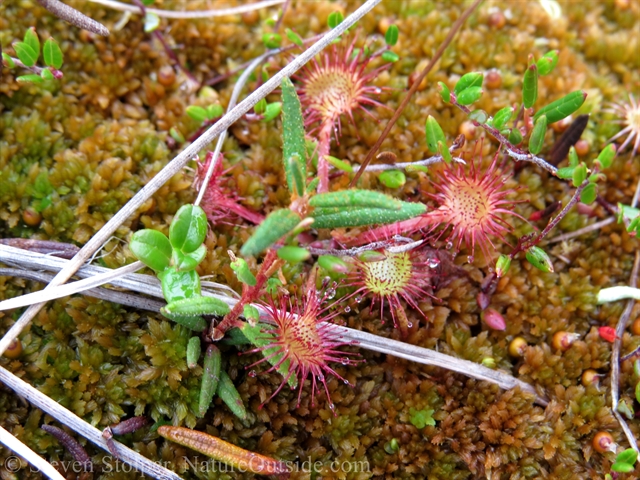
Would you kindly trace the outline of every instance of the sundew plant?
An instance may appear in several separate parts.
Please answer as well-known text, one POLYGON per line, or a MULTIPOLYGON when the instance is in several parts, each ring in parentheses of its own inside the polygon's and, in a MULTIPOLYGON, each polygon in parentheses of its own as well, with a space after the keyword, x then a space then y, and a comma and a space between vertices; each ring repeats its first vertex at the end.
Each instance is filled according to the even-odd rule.
MULTIPOLYGON (((260 2, 217 10, 205 2, 87 3, 87 10, 100 24, 62 3, 44 1, 0 35, 4 70, 0 83, 0 197, 2 325, 0 380, 34 405, 28 409, 13 396, 0 396, 0 442, 54 479, 59 457, 78 463, 87 475, 110 464, 108 457, 140 470, 130 478, 209 478, 210 472, 193 467, 199 454, 213 459, 239 479, 257 475, 293 478, 301 471, 312 478, 635 478, 640 430, 640 324, 637 316, 640 223, 637 90, 640 64, 627 51, 638 45, 639 7, 624 1, 590 10, 568 3, 438 5, 432 2, 260 2), (623 42, 612 30, 629 34, 623 42)), ((3 4, 6 18, 14 18, 21 7, 3 4)))

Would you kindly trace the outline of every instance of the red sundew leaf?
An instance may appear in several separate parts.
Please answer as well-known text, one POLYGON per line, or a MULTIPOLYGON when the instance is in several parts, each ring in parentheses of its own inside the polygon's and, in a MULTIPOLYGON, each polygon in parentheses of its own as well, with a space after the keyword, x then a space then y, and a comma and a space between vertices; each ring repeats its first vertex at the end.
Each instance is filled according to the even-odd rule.
POLYGON ((612 343, 615 341, 616 337, 616 333, 614 328, 610 327, 598 327, 598 332, 601 338, 602 338, 606 341, 612 343))

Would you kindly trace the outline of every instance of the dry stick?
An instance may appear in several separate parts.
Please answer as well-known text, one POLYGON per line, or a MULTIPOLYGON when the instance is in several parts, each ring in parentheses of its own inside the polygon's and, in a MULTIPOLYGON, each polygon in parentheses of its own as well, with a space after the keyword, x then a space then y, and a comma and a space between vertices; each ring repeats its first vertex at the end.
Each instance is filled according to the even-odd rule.
POLYGON ((83 14, 77 10, 57 0, 38 0, 39 3, 46 9, 59 18, 79 28, 107 37, 110 33, 106 27, 100 23, 83 14))
MULTIPOLYGON (((16 438, 9 432, 0 426, 0 443, 24 459, 33 466, 32 470, 41 473, 49 478, 53 480, 65 480, 63 476, 50 464, 28 447, 16 438)), ((4 470, 10 472, 17 472, 20 468, 20 460, 14 457, 9 457, 4 460, 4 470)))
MULTIPOLYGON (((635 300, 629 300, 616 326, 616 336, 613 345, 611 359, 611 388, 612 410, 623 430, 631 447, 638 453, 638 446, 633 433, 622 416, 617 410, 619 399, 620 354, 622 343, 622 338, 635 303, 635 300)), ((638 272, 640 266, 640 251, 636 250, 636 255, 630 279, 630 286, 635 288, 637 284, 638 272)))
POLYGON ((597 230, 616 221, 615 217, 610 217, 606 219, 595 223, 588 226, 575 231, 560 235, 548 240, 547 243, 555 243, 565 241, 579 236, 586 233, 597 230))
MULTIPOLYGON (((63 270, 58 273, 47 288, 66 282, 77 270, 115 231, 136 210, 201 150, 220 134, 278 86, 283 78, 290 76, 318 53, 342 34, 382 0, 367 0, 364 4, 307 50, 297 57, 238 105, 224 116, 181 152, 151 180, 92 237, 63 270)), ((38 303, 29 307, 0 341, 0 356, 11 343, 38 312, 43 307, 44 303, 38 303)))
POLYGON ((341 333, 342 338, 357 342, 357 346, 370 350, 391 355, 427 365, 435 366, 454 371, 470 377, 496 384, 502 388, 507 390, 518 387, 523 391, 534 394, 536 403, 544 406, 548 405, 548 399, 538 394, 534 387, 505 373, 485 367, 470 361, 457 358, 428 349, 408 344, 346 327, 335 326, 341 333))
MULTIPOLYGON (((194 19, 233 15, 244 13, 284 3, 285 0, 265 0, 265 1, 244 5, 237 7, 210 10, 194 11, 174 11, 150 8, 146 8, 147 12, 152 13, 160 17, 176 19, 194 19)), ((116 10, 134 13, 136 14, 140 13, 138 8, 129 4, 122 3, 111 0, 88 0, 90 1, 116 10)))
MULTIPOLYGON (((76 415, 38 390, 4 368, 0 366, 0 380, 18 394, 26 399, 31 403, 53 417, 59 422, 67 426, 103 450, 108 451, 107 445, 101 431, 92 426, 76 415)), ((129 464, 142 473, 158 480, 181 480, 180 476, 143 456, 117 441, 118 458, 129 464)))
POLYGON ((387 136, 395 123, 414 94, 422 81, 428 74, 435 65, 451 42, 465 21, 483 0, 475 0, 473 4, 463 12, 461 16, 454 24, 445 39, 436 52, 434 56, 412 85, 407 94, 390 120, 375 144, 370 150, 362 164, 349 185, 351 189, 356 186, 358 180, 369 164, 387 136))
POLYGON ((77 293, 112 282, 112 280, 128 273, 132 273, 145 267, 142 262, 137 261, 132 264, 81 280, 67 284, 48 288, 42 291, 38 291, 26 294, 6 300, 0 302, 0 311, 19 308, 30 305, 36 302, 45 302, 68 296, 77 293))
MULTIPOLYGON (((156 312, 160 312, 160 310, 166 303, 136 295, 129 294, 118 291, 100 287, 96 287, 82 292, 82 294, 122 305, 146 310, 156 312)), ((0 268, 0 276, 7 276, 27 279, 45 283, 50 282, 54 275, 27 270, 14 268, 0 268)))
MULTIPOLYGON (((340 334, 345 333, 345 339, 357 342, 359 347, 396 356, 420 363, 446 368, 480 380, 485 380, 496 384, 505 389, 509 389, 518 386, 525 391, 536 393, 533 387, 505 373, 487 368, 469 361, 460 359, 419 347, 351 329, 335 326, 341 329, 340 334)), ((111 282, 115 285, 135 291, 163 298, 161 289, 155 275, 129 274, 111 282)), ((28 255, 25 267, 33 266, 33 258, 42 257, 42 262, 49 261, 46 268, 59 269, 65 264, 69 263, 69 260, 54 258, 41 254, 27 251, 28 255)), ((157 312, 162 304, 146 298, 128 294, 130 305, 147 310, 157 312), (137 297, 139 302, 135 303, 137 297)), ((15 273, 15 269, 0 269, 0 275, 10 275, 34 277, 42 274, 20 270, 15 273)), ((99 297, 95 294, 102 290, 114 295, 110 301, 120 302, 115 295, 126 295, 120 292, 109 291, 105 289, 90 289, 82 294, 99 297)), ((238 299, 226 296, 215 296, 225 302, 230 308, 234 308, 238 303, 238 299)), ((19 250, 14 248, 0 245, 0 261, 5 262, 6 255, 3 255, 2 249, 19 250)), ((538 395, 536 402, 543 404, 547 401, 544 397, 538 395)), ((268 313, 258 303, 255 307, 265 315, 268 313)), ((102 269, 102 267, 87 266, 82 269, 102 269)), ((13 262, 17 263, 18 258, 13 256, 13 262)), ((208 293, 203 291, 204 296, 208 293)))

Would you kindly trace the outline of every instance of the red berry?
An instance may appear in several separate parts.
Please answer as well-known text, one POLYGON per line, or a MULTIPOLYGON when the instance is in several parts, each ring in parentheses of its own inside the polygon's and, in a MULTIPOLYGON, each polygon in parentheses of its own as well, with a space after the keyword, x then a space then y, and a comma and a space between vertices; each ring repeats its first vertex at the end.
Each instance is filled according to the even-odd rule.
POLYGON ((614 328, 604 326, 606 327, 599 327, 598 330, 600 337, 609 342, 612 343, 615 341, 616 337, 616 332, 614 328))

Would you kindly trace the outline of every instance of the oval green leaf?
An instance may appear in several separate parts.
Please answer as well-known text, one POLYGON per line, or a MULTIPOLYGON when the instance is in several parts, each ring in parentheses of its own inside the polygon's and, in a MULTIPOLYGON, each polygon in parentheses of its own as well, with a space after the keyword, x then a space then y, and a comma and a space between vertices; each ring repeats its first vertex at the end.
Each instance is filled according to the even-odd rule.
POLYGON ((527 68, 524 75, 522 92, 523 96, 523 101, 525 108, 531 108, 535 103, 537 99, 538 79, 538 73, 536 63, 527 68))
POLYGON ((446 144, 446 139, 442 129, 438 123, 430 114, 426 122, 425 129, 428 149, 433 153, 438 153, 438 142, 440 141, 446 144))
POLYGON ((547 119, 545 115, 541 115, 536 121, 529 140, 529 150, 531 154, 537 155, 542 149, 544 142, 545 135, 547 127, 547 119))
POLYGON ((60 69, 63 63, 63 55, 61 50, 57 43, 53 38, 48 38, 43 47, 43 58, 46 65, 53 68, 60 69))
POLYGON ((35 66, 38 56, 38 55, 31 46, 23 42, 14 42, 13 46, 19 59, 25 66, 30 67, 35 66))
POLYGON ((481 87, 483 82, 483 73, 479 72, 471 72, 462 76, 456 84, 454 88, 454 94, 457 96, 463 91, 471 87, 481 87))
POLYGON ((30 46, 36 55, 36 62, 40 52, 40 43, 35 27, 31 27, 26 31, 23 39, 24 43, 30 46))
POLYGON ((159 231, 148 229, 135 232, 132 236, 129 245, 130 249, 136 258, 152 269, 157 272, 162 272, 170 265, 172 252, 172 248, 168 238, 159 231))
POLYGON ((385 34, 385 41, 388 46, 393 46, 397 43, 399 35, 399 30, 397 26, 398 25, 393 24, 388 27, 388 28, 385 34))
POLYGON ((473 103, 479 99, 482 95, 483 91, 481 87, 473 86, 464 90, 457 95, 457 102, 461 105, 469 105, 473 103))
POLYGON ((379 176, 379 181, 384 185, 389 188, 393 188, 393 189, 402 187, 406 182, 406 177, 403 171, 397 170, 390 170, 382 172, 379 176))
POLYGON ((169 239, 173 248, 179 250, 186 254, 193 252, 202 245, 206 236, 208 226, 205 212, 201 207, 189 204, 181 207, 174 217, 169 230, 169 239))
POLYGON ((579 90, 567 95, 555 101, 540 109, 534 116, 534 121, 542 115, 546 115, 548 124, 551 124, 563 119, 575 112, 581 107, 585 100, 587 95, 585 91, 579 90))

